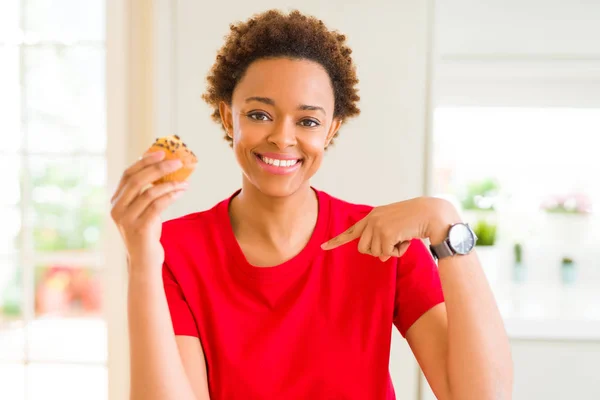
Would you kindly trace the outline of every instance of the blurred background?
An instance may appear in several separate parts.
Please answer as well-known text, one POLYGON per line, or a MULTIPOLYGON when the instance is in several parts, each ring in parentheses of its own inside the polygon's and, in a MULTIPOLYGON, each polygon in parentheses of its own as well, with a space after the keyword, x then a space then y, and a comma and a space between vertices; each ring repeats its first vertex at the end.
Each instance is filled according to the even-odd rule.
MULTIPOLYGON (((0 211, 0 398, 9 400, 74 399, 114 400, 127 399, 126 265, 120 238, 108 218, 108 200, 121 174, 157 136, 177 133, 201 156, 188 193, 164 217, 170 218, 210 207, 239 187, 240 173, 219 128, 209 119, 210 111, 201 99, 205 78, 230 23, 269 8, 297 9, 315 15, 348 35, 361 80, 362 116, 345 127, 313 184, 349 201, 382 204, 424 194, 448 198, 457 206, 479 235, 478 251, 506 323, 515 362, 515 400, 600 399, 600 196, 598 139, 600 132, 600 1, 516 0, 381 0, 280 2, 267 0, 221 4, 167 0, 0 0, 0 162, 5 172, 0 211)), ((434 398, 405 342, 395 332, 390 367, 399 399, 422 400, 434 398)))

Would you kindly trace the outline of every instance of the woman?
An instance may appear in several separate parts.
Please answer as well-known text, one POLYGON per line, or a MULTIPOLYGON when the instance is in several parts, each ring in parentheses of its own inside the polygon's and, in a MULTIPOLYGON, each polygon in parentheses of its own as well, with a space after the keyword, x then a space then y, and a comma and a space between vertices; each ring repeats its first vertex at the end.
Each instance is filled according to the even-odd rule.
MULTIPOLYGON (((187 184, 162 184, 140 193, 149 183, 181 166, 178 162, 162 161, 162 154, 152 153, 128 168, 113 198, 113 217, 127 245, 129 265, 129 320, 131 351, 131 391, 133 399, 395 399, 388 369, 392 325, 406 338, 438 399, 510 399, 512 371, 509 347, 500 316, 476 256, 470 249, 447 252, 450 227, 461 221, 451 204, 434 198, 417 198, 376 208, 345 202, 311 187, 309 181, 319 168, 324 153, 348 118, 359 115, 355 69, 344 36, 328 30, 321 21, 301 14, 270 11, 233 26, 213 66, 205 99, 214 109, 213 117, 223 128, 243 173, 241 189, 213 208, 160 224, 160 214, 185 191, 187 184), (429 238, 439 256, 439 269, 421 238, 429 238)), ((454 250, 470 246, 462 238, 454 250)))

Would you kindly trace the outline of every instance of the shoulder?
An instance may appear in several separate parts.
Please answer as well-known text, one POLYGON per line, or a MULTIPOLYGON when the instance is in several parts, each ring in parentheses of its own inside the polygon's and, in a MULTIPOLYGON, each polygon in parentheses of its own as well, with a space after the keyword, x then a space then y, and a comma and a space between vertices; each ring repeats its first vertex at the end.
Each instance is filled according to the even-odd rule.
POLYGON ((208 270, 210 266, 218 264, 227 247, 226 234, 227 225, 223 220, 223 214, 227 218, 228 199, 224 199, 209 209, 189 214, 163 222, 160 241, 164 250, 165 264, 174 276, 179 277, 178 280, 186 280, 195 281, 198 273, 202 274, 208 270))
POLYGON ((204 210, 192 213, 176 218, 168 220, 162 223, 161 242, 165 245, 173 245, 175 242, 180 244, 188 242, 197 243, 200 236, 212 235, 217 230, 222 229, 223 225, 220 221, 223 207, 227 207, 228 198, 221 201, 209 209, 204 210))
POLYGON ((214 219, 216 206, 210 209, 185 215, 180 217, 168 220, 162 223, 162 231, 161 240, 168 240, 176 236, 178 237, 196 230, 199 225, 204 225, 209 224, 214 219))

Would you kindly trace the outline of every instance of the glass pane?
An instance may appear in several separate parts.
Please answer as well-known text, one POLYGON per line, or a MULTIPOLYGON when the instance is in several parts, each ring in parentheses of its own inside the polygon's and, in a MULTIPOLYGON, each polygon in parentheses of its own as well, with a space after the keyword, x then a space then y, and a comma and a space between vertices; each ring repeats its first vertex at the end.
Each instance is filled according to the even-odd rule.
POLYGON ((3 221, 0 225, 0 257, 10 255, 14 255, 20 247, 21 217, 21 210, 18 208, 14 208, 0 207, 0 221, 3 221))
POLYGON ((59 265, 51 266, 38 266, 35 271, 35 286, 36 290, 35 315, 39 317, 85 318, 102 318, 101 285, 101 272, 96 269, 71 267, 59 265))
POLYGON ((19 361, 24 359, 24 343, 25 337, 22 318, 23 308, 22 271, 17 262, 14 258, 0 258, 0 361, 19 361))
POLYGON ((107 206, 105 198, 106 170, 104 157, 44 157, 32 156, 29 161, 32 184, 32 207, 31 214, 34 238, 34 248, 38 251, 56 251, 94 249, 98 247, 107 206))
POLYGON ((54 364, 32 364, 27 369, 27 389, 28 393, 27 400, 46 400, 50 399, 71 400, 108 400, 108 377, 107 368, 103 366, 78 366, 54 364))
POLYGON ((27 47, 24 58, 25 68, 24 86, 25 104, 27 116, 26 126, 28 150, 35 152, 68 152, 79 151, 104 152, 106 138, 105 127, 105 49, 100 46, 86 46, 60 47, 27 47))
POLYGON ((434 194, 450 198, 463 212, 465 219, 472 223, 479 238, 478 249, 484 269, 492 273, 489 277, 502 285, 510 280, 564 284, 600 281, 600 273, 596 267, 597 245, 600 241, 600 185, 596 184, 600 161, 592 141, 600 131, 600 109, 549 108, 453 107, 442 107, 435 110, 434 131, 434 194))
POLYGON ((499 195, 505 199, 495 199, 506 202, 510 200, 529 201, 522 206, 530 207, 530 211, 539 211, 554 195, 570 197, 568 193, 581 193, 588 197, 588 202, 597 204, 600 199, 600 185, 592 185, 600 167, 595 147, 584 145, 600 131, 600 109, 555 109, 453 108, 438 108, 435 113, 435 190, 439 193, 452 193, 458 195, 478 185, 498 184, 499 195), (493 142, 493 151, 489 146, 493 142))
MULTIPOLYGON (((20 0, 2 0, 0 3, 0 43, 6 42, 13 43, 17 40, 19 30, 20 16, 20 0)), ((0 64, 0 70, 2 67, 0 64)))
POLYGON ((29 324, 29 355, 32 360, 62 360, 66 361, 105 362, 107 357, 107 335, 105 322, 102 318, 102 295, 101 274, 98 270, 85 268, 67 267, 59 265, 39 266, 35 269, 35 320, 29 324))
POLYGON ((27 34, 45 41, 64 41, 69 42, 83 40, 104 40, 105 34, 105 0, 23 0, 25 5, 24 22, 27 34))
MULTIPOLYGON (((19 50, 17 46, 0 44, 0 139, 5 145, 0 150, 0 158, 4 157, 4 153, 13 153, 18 151, 21 147, 21 108, 19 58, 19 50)), ((0 31, 3 24, 2 7, 0 4, 0 31)), ((2 0, 0 3, 5 4, 2 0)))
POLYGON ((21 159, 19 155, 13 154, 0 154, 0 170, 3 171, 3 183, 2 192, 0 196, 0 207, 10 205, 18 205, 21 197, 20 189, 21 183, 21 159))
POLYGON ((20 364, 0 363, 0 394, 3 399, 16 400, 25 400, 25 366, 20 364))

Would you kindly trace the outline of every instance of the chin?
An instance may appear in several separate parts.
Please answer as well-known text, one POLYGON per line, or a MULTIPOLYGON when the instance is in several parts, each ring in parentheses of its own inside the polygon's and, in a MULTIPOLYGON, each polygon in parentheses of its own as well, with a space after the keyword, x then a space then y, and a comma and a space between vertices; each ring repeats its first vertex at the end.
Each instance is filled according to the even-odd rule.
POLYGON ((302 188, 309 185, 308 182, 298 182, 294 180, 285 181, 285 179, 269 178, 265 179, 258 178, 260 179, 251 179, 252 184, 264 195, 270 197, 281 198, 288 197, 292 195, 302 188))

